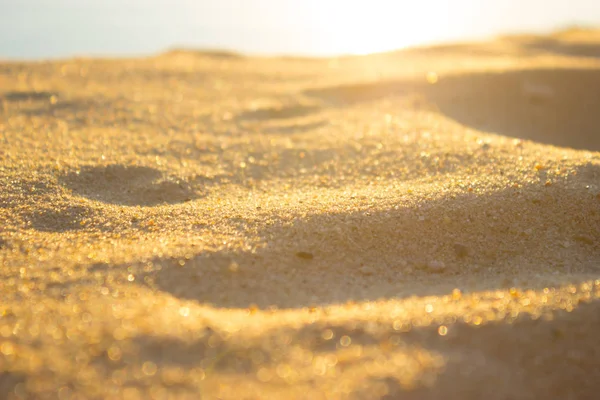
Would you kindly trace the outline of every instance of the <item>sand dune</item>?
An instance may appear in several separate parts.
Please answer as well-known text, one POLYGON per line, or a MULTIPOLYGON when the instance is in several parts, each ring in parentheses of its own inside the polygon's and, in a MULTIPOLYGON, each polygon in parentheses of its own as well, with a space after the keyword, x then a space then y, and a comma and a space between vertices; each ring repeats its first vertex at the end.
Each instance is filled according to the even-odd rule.
POLYGON ((600 135, 597 111, 600 107, 600 41, 596 32, 571 30, 547 36, 508 36, 489 43, 453 44, 370 56, 329 59, 249 57, 226 52, 177 50, 142 59, 82 59, 0 64, 0 398, 15 399, 381 399, 465 399, 594 398, 600 387, 600 312, 600 135))

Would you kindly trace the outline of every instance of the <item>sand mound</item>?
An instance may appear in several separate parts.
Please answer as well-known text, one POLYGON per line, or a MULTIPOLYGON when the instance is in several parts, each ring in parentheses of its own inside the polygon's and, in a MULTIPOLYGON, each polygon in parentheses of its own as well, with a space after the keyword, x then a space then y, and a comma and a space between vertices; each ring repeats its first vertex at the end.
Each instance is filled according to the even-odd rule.
POLYGON ((600 98, 594 88, 600 86, 600 69, 549 69, 545 68, 512 71, 464 73, 445 76, 432 85, 425 82, 403 81, 382 81, 307 90, 307 94, 338 105, 355 104, 393 97, 414 96, 416 105, 438 112, 464 125, 478 130, 565 147, 594 150, 600 150, 600 142, 595 134, 599 121, 595 111, 600 105, 600 98))

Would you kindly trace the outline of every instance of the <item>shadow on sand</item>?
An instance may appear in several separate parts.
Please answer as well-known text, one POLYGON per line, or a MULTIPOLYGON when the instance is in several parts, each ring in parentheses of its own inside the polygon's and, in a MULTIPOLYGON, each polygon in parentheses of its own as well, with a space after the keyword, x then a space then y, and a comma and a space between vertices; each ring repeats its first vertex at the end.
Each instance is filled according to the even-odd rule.
MULTIPOLYGON (((292 222, 279 222, 260 231, 262 247, 246 252, 201 252, 181 266, 176 259, 157 258, 136 266, 130 263, 121 266, 93 265, 89 276, 120 270, 136 274, 138 284, 169 293, 177 298, 227 308, 265 307, 294 308, 435 295, 446 296, 457 286, 465 293, 516 287, 520 290, 550 290, 568 283, 575 285, 600 276, 597 260, 600 255, 600 210, 594 193, 565 181, 548 187, 532 184, 519 189, 509 188, 484 197, 473 193, 382 211, 316 214, 292 222), (429 260, 444 261, 446 269, 431 269, 429 260), (458 248, 454 236, 459 229, 464 242, 458 248), (526 273, 531 265, 537 273, 534 277, 526 273), (142 270, 149 265, 155 266, 151 273, 142 270), (546 265, 544 273, 539 273, 540 262, 546 265), (562 243, 559 250, 548 245, 562 243), (475 255, 482 265, 474 264, 475 255), (525 232, 515 227, 529 227, 525 232)), ((326 385, 331 390, 352 389, 354 398, 371 398, 376 387, 381 399, 487 398, 491 399, 541 397, 583 397, 600 389, 599 346, 590 347, 600 326, 599 301, 571 302, 572 312, 550 307, 541 316, 519 311, 507 321, 474 324, 451 315, 420 325, 404 319, 400 329, 393 328, 388 320, 359 319, 321 320, 303 325, 277 327, 254 337, 227 334, 207 325, 194 333, 194 339, 148 335, 136 336, 117 366, 140 366, 149 360, 161 368, 181 368, 182 372, 201 368, 208 376, 226 380, 244 374, 246 387, 264 395, 286 389, 288 381, 274 373, 268 382, 257 378, 262 367, 272 370, 288 362, 300 369, 298 349, 310 349, 312 360, 325 359, 337 351, 335 379, 313 373, 313 362, 306 365, 306 373, 300 371, 296 383, 316 388, 326 385), (365 368, 377 371, 356 382, 353 377, 365 368), (443 361, 420 365, 413 363, 431 356, 443 361), (353 344, 343 351, 339 340, 346 335, 353 344), (406 382, 416 369, 420 375, 412 385, 406 382), (446 325, 449 333, 441 337, 437 328, 446 325), (383 361, 395 363, 393 368, 382 369, 383 361), (358 350, 361 357, 341 357, 358 350), (552 344, 541 349, 539 343, 552 344)), ((600 178, 600 167, 591 164, 572 172, 593 181, 600 178)), ((190 394, 210 389, 201 385, 175 386, 182 393, 190 394)), ((511 304, 504 310, 511 315, 511 304)), ((521 309, 517 299, 514 310, 521 309)))
POLYGON ((42 91, 13 91, 0 94, 0 104, 5 103, 6 109, 0 108, 0 112, 6 112, 28 117, 49 118, 64 121, 70 128, 93 127, 113 127, 118 125, 147 123, 140 118, 129 114, 123 101, 116 101, 97 95, 93 97, 81 97, 69 98, 65 93, 42 91))
MULTIPOLYGON (((566 182, 546 187, 534 184, 518 189, 510 188, 485 196, 473 194, 427 202, 413 208, 394 208, 387 211, 319 214, 265 228, 260 235, 266 246, 255 251, 199 253, 182 267, 176 260, 157 258, 151 261, 156 270, 147 274, 128 263, 128 272, 136 273, 138 283, 152 277, 151 288, 167 292, 180 299, 208 303, 218 307, 246 308, 253 303, 261 307, 296 308, 418 296, 448 295, 455 286, 467 292, 515 287, 524 290, 554 287, 600 276, 596 261, 600 255, 600 211, 594 194, 566 182), (527 268, 544 263, 547 267, 543 275, 527 276, 527 268), (444 261, 447 269, 433 271, 427 264, 432 259, 444 261), (458 249, 453 234, 460 229, 465 242, 458 249), (550 243, 564 243, 560 250, 547 248, 550 243), (474 255, 485 265, 474 265, 474 255), (526 231, 517 231, 514 226, 529 227, 526 231)), ((340 338, 347 335, 353 342, 347 350, 360 349, 361 357, 336 358, 337 377, 315 375, 310 362, 296 382, 315 388, 325 384, 331 389, 351 388, 355 398, 371 398, 376 387, 383 399, 491 398, 570 397, 591 394, 600 389, 598 361, 600 346, 589 347, 600 324, 599 301, 573 303, 571 312, 549 308, 542 317, 518 312, 510 322, 489 322, 480 326, 451 317, 420 326, 404 320, 401 329, 392 329, 389 322, 356 319, 333 321, 321 320, 299 327, 284 326, 269 330, 254 338, 225 334, 208 326, 194 333, 195 340, 146 335, 133 338, 133 346, 120 362, 124 365, 140 365, 149 360, 159 366, 192 370, 197 367, 226 380, 244 374, 248 387, 263 395, 285 389, 289 383, 275 373, 267 383, 255 377, 263 367, 273 370, 287 362, 298 366, 298 349, 310 349, 312 360, 325 359, 340 348, 340 338), (440 356, 441 363, 416 367, 411 358, 422 360, 429 355, 440 356), (352 377, 372 364, 374 372, 359 382, 352 377), (417 383, 407 384, 407 377, 419 369, 417 383), (394 368, 381 369, 382 360, 393 360, 394 368), (448 334, 440 337, 438 327, 447 324, 448 334), (551 343, 552 347, 540 348, 538 343, 551 343)), ((600 178, 600 169, 592 164, 573 172, 594 179, 600 178)), ((93 273, 104 273, 110 268, 127 269, 123 266, 96 265, 93 273)), ((177 389, 189 394, 207 388, 191 386, 177 389)))
POLYGON ((599 151, 600 147, 600 136, 597 131, 600 119, 596 110, 600 109, 600 69, 533 69, 510 71, 499 73, 475 73, 458 75, 442 76, 437 83, 432 85, 415 81, 387 81, 330 87, 308 90, 306 94, 339 106, 343 106, 395 96, 405 96, 424 95, 431 109, 469 127, 487 132, 559 146, 599 151))
POLYGON ((339 390, 345 385, 352 388, 354 398, 372 398, 374 388, 380 388, 381 392, 377 398, 394 399, 484 398, 488 399, 525 398, 533 394, 538 398, 564 398, 597 392, 600 388, 598 361, 600 346, 589 346, 595 342, 594 333, 600 326, 599 302, 595 301, 591 304, 580 303, 571 313, 560 310, 551 312, 551 318, 533 318, 523 313, 510 324, 493 322, 478 326, 460 321, 447 323, 449 327, 448 334, 442 337, 437 333, 440 322, 425 326, 411 326, 409 322, 401 331, 395 331, 386 323, 359 322, 345 323, 317 322, 298 329, 287 327, 267 331, 258 341, 247 341, 234 336, 225 341, 220 338, 220 333, 207 327, 196 340, 186 341, 170 337, 141 336, 134 339, 135 351, 122 362, 134 365, 150 360, 159 365, 189 369, 199 367, 211 374, 234 377, 242 374, 251 381, 250 387, 263 394, 287 387, 286 380, 274 374, 267 384, 254 378, 261 367, 274 369, 290 360, 297 365, 297 348, 310 349, 313 361, 325 357, 340 348, 339 339, 344 336, 350 337, 353 343, 345 352, 350 353, 359 348, 364 357, 337 359, 335 379, 310 373, 302 375, 296 383, 318 387, 328 380, 332 390, 339 390), (411 349, 441 356, 445 361, 440 367, 423 367, 417 384, 408 385, 404 382, 418 367, 410 362, 411 349), (365 381, 357 382, 351 378, 355 372, 379 363, 383 360, 396 359, 394 368, 367 375, 365 381), (550 348, 540 350, 538 342, 553 344, 550 348), (325 331, 331 331, 332 337, 323 337, 325 331), (394 357, 394 352, 400 352, 400 359, 394 357))
POLYGON ((548 37, 539 37, 519 42, 525 52, 537 51, 549 52, 560 55, 580 57, 600 58, 600 43, 594 43, 568 42, 554 38, 548 37))
MULTIPOLYGON (((147 273, 145 261, 133 269, 142 276, 150 277, 152 288, 167 292, 179 298, 230 308, 245 308, 255 304, 261 307, 296 308, 359 301, 447 294, 457 287, 464 291, 497 289, 498 281, 504 281, 504 287, 530 287, 533 281, 538 289, 555 284, 571 274, 588 279, 600 274, 596 260, 600 257, 600 212, 596 195, 584 187, 571 187, 566 181, 546 187, 542 182, 519 188, 507 188, 486 196, 473 193, 421 202, 413 207, 402 206, 382 211, 365 210, 348 213, 325 213, 306 216, 292 221, 280 221, 261 228, 252 250, 203 252, 180 264, 178 259, 153 259, 153 271, 147 273), (529 268, 537 268, 542 263, 547 266, 547 274, 533 278, 526 275, 529 268), (461 232, 462 243, 455 240, 457 232, 461 232), (559 245, 549 249, 549 244, 559 245)), ((600 168, 591 164, 572 172, 594 180, 600 178, 600 168)), ((240 218, 230 223, 242 233, 252 223, 240 218)), ((105 265, 98 268, 119 270, 123 267, 105 265)))
POLYGON ((192 189, 188 183, 181 180, 164 177, 162 172, 153 168, 141 166, 127 166, 119 164, 104 166, 92 166, 84 167, 77 171, 66 174, 60 178, 59 182, 78 195, 107 203, 131 206, 153 206, 161 204, 173 204, 192 200, 200 195, 192 189))

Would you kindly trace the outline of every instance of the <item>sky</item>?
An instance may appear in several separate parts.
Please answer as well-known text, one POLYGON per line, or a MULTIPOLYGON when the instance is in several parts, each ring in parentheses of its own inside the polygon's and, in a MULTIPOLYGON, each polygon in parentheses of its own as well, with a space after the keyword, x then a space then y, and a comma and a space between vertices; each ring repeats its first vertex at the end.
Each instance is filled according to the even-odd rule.
POLYGON ((0 59, 34 59, 94 55, 133 55, 152 54, 176 47, 223 49, 253 54, 276 55, 315 55, 362 54, 447 41, 485 38, 506 33, 545 32, 575 24, 600 26, 600 0, 323 0, 0 0, 0 59))

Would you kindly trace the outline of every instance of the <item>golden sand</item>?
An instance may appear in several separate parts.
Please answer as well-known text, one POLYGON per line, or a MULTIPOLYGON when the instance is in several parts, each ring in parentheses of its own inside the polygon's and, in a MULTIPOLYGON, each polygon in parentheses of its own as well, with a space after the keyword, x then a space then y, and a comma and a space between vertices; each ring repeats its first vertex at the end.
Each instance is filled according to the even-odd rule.
POLYGON ((0 64, 0 398, 13 399, 569 399, 600 397, 600 50, 600 35, 567 33, 545 37, 510 37, 487 43, 447 45, 386 54, 331 59, 265 58, 180 50, 140 59, 84 59, 0 64))

